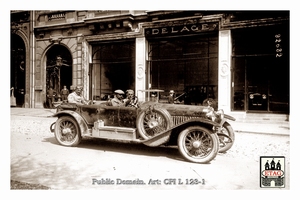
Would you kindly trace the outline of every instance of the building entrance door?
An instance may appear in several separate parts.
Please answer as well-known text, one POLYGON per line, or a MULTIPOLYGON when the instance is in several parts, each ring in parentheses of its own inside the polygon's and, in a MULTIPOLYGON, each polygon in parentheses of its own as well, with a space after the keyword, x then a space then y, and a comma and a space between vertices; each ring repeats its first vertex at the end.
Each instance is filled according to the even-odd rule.
POLYGON ((246 90, 247 98, 247 104, 248 102, 247 110, 252 111, 250 110, 267 111, 268 109, 268 95, 269 97, 268 90, 268 64, 266 61, 268 60, 263 57, 255 57, 247 59, 246 68, 246 76, 247 92, 246 90))
POLYGON ((47 55, 46 78, 47 101, 45 106, 48 107, 52 107, 54 102, 65 100, 66 96, 66 95, 62 94, 61 91, 64 87, 65 85, 69 92, 70 91, 70 87, 72 84, 72 61, 70 52, 64 47, 59 45, 55 45, 48 51, 47 55))
POLYGON ((11 82, 10 85, 12 94, 10 95, 15 98, 15 104, 11 106, 16 106, 20 107, 24 106, 25 99, 24 97, 26 92, 25 89, 26 84, 25 83, 26 75, 25 77, 26 67, 26 53, 25 44, 21 37, 17 35, 13 34, 11 36, 11 65, 10 72, 11 76, 10 78, 11 82))
POLYGON ((283 24, 281 25, 233 30, 232 33, 232 56, 232 64, 233 68, 232 79, 232 90, 233 92, 232 107, 234 111, 242 110, 252 112, 259 111, 268 112, 289 113, 289 29, 288 24, 283 24))
POLYGON ((233 80, 233 110, 243 110, 251 112, 260 111, 284 113, 289 113, 289 70, 284 67, 286 62, 285 58, 279 59, 269 56, 250 56, 248 57, 237 57, 233 58, 233 63, 234 67, 232 76, 233 80))

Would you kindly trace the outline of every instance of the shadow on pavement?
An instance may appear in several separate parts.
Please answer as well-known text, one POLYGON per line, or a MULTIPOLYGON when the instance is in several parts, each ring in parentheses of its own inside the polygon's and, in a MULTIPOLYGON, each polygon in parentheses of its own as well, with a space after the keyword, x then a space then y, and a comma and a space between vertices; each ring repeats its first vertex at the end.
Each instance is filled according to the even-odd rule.
MULTIPOLYGON (((139 155, 149 156, 156 157, 164 157, 169 158, 175 160, 187 162, 180 154, 178 148, 174 146, 170 147, 158 146, 160 147, 150 147, 142 144, 134 143, 128 143, 108 140, 95 138, 84 138, 77 147, 67 147, 70 148, 81 148, 93 150, 97 150, 106 152, 116 152, 128 154, 139 155)), ((57 141, 54 136, 53 137, 43 138, 43 142, 48 142, 52 144, 62 146, 57 141)))

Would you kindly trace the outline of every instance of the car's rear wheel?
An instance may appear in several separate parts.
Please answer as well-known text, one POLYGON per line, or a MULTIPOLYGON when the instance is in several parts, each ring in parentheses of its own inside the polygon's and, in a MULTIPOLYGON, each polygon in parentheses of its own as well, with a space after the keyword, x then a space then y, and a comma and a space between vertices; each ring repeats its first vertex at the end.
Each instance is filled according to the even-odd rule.
POLYGON ((55 132, 54 130, 55 136, 56 138, 59 143, 64 146, 75 146, 79 144, 82 138, 81 136, 79 127, 75 119, 69 116, 62 116, 57 119, 55 126, 55 132))
POLYGON ((223 153, 229 150, 233 145, 235 139, 235 135, 233 129, 229 123, 227 122, 225 122, 221 130, 222 133, 220 135, 218 134, 220 146, 219 152, 222 153, 223 153))
POLYGON ((148 109, 140 113, 138 117, 137 118, 137 128, 139 133, 142 138, 147 139, 148 139, 158 134, 163 132, 172 127, 172 119, 170 115, 167 110, 159 108, 154 108, 152 109, 148 109))
POLYGON ((206 128, 199 126, 191 126, 180 132, 178 139, 178 147, 181 154, 186 160, 197 163, 205 163, 209 162, 215 158, 218 152, 219 148, 218 136, 211 131, 206 128))

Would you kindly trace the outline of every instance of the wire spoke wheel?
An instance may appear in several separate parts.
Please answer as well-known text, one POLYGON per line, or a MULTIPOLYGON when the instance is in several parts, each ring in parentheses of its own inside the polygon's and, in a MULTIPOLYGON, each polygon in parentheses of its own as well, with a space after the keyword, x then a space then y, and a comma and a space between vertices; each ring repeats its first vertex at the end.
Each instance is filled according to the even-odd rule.
POLYGON ((217 136, 207 129, 200 126, 191 126, 184 130, 179 134, 178 141, 178 145, 180 153, 184 156, 184 158, 190 161, 198 163, 206 163, 210 161, 215 158, 218 152, 219 146, 218 140, 217 136))
POLYGON ((66 146, 74 146, 78 145, 81 140, 81 137, 78 125, 76 121, 71 117, 67 116, 62 116, 64 117, 60 117, 56 122, 55 129, 55 136, 58 142, 63 145, 66 146))
POLYGON ((154 109, 150 111, 144 111, 138 116, 137 121, 137 128, 141 136, 145 139, 151 138, 152 137, 168 129, 172 126, 172 120, 170 115, 166 110, 160 109, 154 109))
POLYGON ((147 135, 152 136, 153 136, 158 133, 162 131, 166 130, 167 126, 167 124, 166 120, 162 114, 158 113, 150 113, 152 114, 147 114, 144 118, 143 122, 145 131, 147 135))

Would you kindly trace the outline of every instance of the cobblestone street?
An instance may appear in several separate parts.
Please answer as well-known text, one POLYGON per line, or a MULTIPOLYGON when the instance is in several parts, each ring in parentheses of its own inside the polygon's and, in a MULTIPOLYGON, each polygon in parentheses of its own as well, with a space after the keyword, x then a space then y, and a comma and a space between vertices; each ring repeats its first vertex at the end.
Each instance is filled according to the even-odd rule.
MULTIPOLYGON (((67 148, 58 145, 54 137, 49 128, 50 124, 56 121, 56 118, 44 117, 34 117, 11 115, 11 163, 18 163, 20 158, 27 160, 31 154, 31 160, 33 167, 47 165, 53 165, 53 160, 56 164, 51 168, 59 166, 66 162, 71 167, 70 171, 85 166, 85 171, 82 171, 82 175, 90 176, 93 170, 98 171, 104 167, 106 172, 110 167, 122 169, 124 171, 121 176, 118 171, 111 172, 107 177, 134 176, 141 178, 151 176, 165 177, 167 172, 167 174, 179 174, 174 172, 181 168, 185 170, 189 169, 184 176, 195 171, 208 179, 207 184, 203 189, 222 189, 251 188, 259 189, 259 162, 260 156, 285 156, 286 160, 287 181, 285 189, 289 189, 290 143, 289 136, 248 133, 235 132, 235 142, 232 148, 225 153, 219 153, 215 159, 209 165, 200 165, 176 160, 178 152, 171 149, 143 148, 143 146, 121 145, 87 140, 81 144, 81 148, 67 148), (239 178, 242 172, 239 168, 244 165, 248 169, 255 178, 253 183, 250 182, 241 184, 239 178), (152 170, 150 174, 145 174, 144 170, 140 171, 140 167, 144 168, 148 168, 152 165, 157 167, 162 161, 166 167, 160 169, 152 170), (214 172, 222 166, 227 178, 220 182, 219 179, 220 174, 214 172), (128 170, 131 167, 126 167, 127 159, 132 160, 136 160, 134 166, 141 166, 136 169, 128 170), (90 166, 95 162, 95 154, 102 160, 101 165, 90 166), (16 144, 21 144, 25 141, 32 146, 19 146, 16 144), (222 183, 229 178, 231 183, 222 183), (110 161, 112 156, 115 157, 114 161, 110 161), (37 159, 43 159, 40 161, 32 161, 37 159), (144 167, 146 159, 148 164, 144 167), (94 146, 99 144, 105 146, 94 146), (125 157, 120 155, 126 153, 125 157), (32 151, 38 153, 29 153, 32 151), (75 157, 70 155, 77 155, 75 157), (214 186, 217 182, 219 184, 214 186)), ((26 172, 31 169, 23 169, 17 166, 12 166, 12 172, 14 177, 21 181, 26 182, 27 177, 26 172)), ((34 172, 39 182, 32 182, 35 184, 42 184, 46 180, 42 177, 38 176, 39 173, 51 175, 47 172, 38 172, 42 169, 35 168, 34 172)), ((62 187, 72 188, 75 186, 70 185, 62 187)), ((88 187, 79 185, 74 188, 88 187)), ((167 175, 168 177, 179 176, 179 175, 167 175)), ((47 186, 54 187, 49 182, 47 186)), ((63 186, 61 186, 54 186, 59 188, 63 186)))
MULTIPOLYGON (((275 155, 286 156, 287 162, 289 162, 290 144, 290 137, 288 136, 251 133, 239 133, 235 132, 235 142, 232 148, 224 154, 218 154, 221 156, 234 158, 238 159, 242 159, 246 158, 255 160, 259 162, 259 156, 270 156, 275 155)), ((36 135, 41 137, 45 137, 54 136, 50 131, 49 127, 51 123, 56 121, 56 118, 49 118, 45 117, 41 118, 34 117, 12 116, 11 121, 11 132, 13 132, 24 135, 36 135)))

